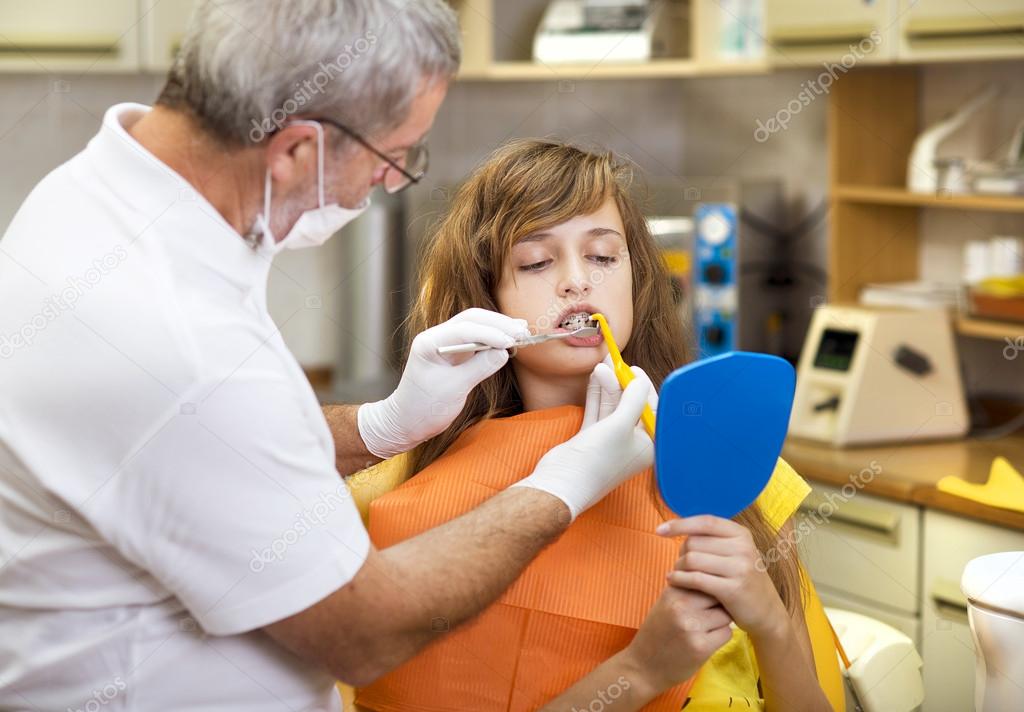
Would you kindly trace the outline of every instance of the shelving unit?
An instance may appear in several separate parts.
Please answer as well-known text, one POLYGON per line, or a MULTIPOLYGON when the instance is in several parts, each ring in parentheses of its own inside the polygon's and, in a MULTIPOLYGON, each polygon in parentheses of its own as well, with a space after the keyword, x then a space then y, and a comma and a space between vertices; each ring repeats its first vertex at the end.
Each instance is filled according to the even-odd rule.
MULTIPOLYGON (((908 157, 919 128, 919 103, 918 70, 912 67, 885 67, 877 68, 856 68, 833 86, 828 113, 828 146, 830 166, 829 302, 855 302, 867 283, 918 280, 920 211, 946 209, 1024 214, 1024 197, 971 195, 915 194, 904 189, 908 157)), ((990 339, 1017 338, 1024 330, 1023 324, 959 317, 954 324, 962 336, 990 339)))
POLYGON ((853 185, 836 185, 837 197, 842 201, 854 203, 884 205, 892 205, 1015 213, 1024 213, 1024 197, 987 195, 926 194, 914 193, 900 188, 853 185))
POLYGON ((686 55, 635 63, 611 62, 587 62, 567 64, 549 64, 533 62, 530 56, 532 37, 542 10, 549 0, 524 0, 514 8, 519 21, 506 23, 495 15, 511 11, 494 0, 455 0, 451 3, 459 15, 463 38, 463 63, 459 76, 462 81, 548 81, 555 80, 684 78, 688 77, 763 74, 773 69, 764 58, 728 60, 718 56, 708 38, 716 33, 719 10, 712 0, 689 0, 689 40, 686 55))

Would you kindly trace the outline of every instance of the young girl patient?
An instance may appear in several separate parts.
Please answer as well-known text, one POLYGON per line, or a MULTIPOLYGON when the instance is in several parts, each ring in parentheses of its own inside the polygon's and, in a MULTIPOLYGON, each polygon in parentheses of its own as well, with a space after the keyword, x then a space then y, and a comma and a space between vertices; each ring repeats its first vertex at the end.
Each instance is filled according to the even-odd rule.
MULTIPOLYGON (((672 516, 658 501, 650 468, 639 474, 575 520, 560 539, 541 554, 505 594, 473 622, 450 632, 442 610, 423 622, 437 632, 437 640, 420 655, 357 694, 361 708, 399 712, 574 709, 649 710, 843 710, 842 691, 835 647, 820 603, 791 546, 791 517, 810 488, 780 459, 769 484, 757 502, 732 520, 706 516, 672 521, 667 532, 654 531, 672 516), (720 634, 712 648, 695 651, 673 675, 655 674, 649 636, 666 585, 686 590, 721 611, 720 634)), ((554 142, 526 140, 502 147, 463 184, 426 248, 420 275, 421 292, 409 320, 413 334, 477 306, 527 320, 535 331, 552 331, 598 311, 605 314, 626 361, 643 369, 656 387, 689 357, 667 274, 638 204, 629 196, 630 171, 612 157, 554 142)), ((561 339, 520 350, 502 370, 473 390, 451 428, 410 453, 353 477, 356 500, 369 505, 368 528, 376 546, 384 548, 452 519, 530 473, 546 451, 579 431, 587 398, 617 393, 601 337, 561 339), (389 493, 372 496, 406 480, 389 493)))

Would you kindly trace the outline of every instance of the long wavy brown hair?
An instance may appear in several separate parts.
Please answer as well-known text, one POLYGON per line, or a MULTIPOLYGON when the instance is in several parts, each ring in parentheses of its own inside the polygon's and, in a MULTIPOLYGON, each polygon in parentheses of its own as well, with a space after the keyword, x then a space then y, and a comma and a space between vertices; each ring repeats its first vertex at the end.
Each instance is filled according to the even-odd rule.
MULTIPOLYGON (((409 338, 473 306, 498 311, 494 294, 513 245, 523 237, 597 211, 609 196, 615 201, 623 223, 632 274, 634 326, 623 356, 627 363, 642 367, 657 388, 672 371, 692 359, 674 301, 670 278, 634 193, 632 168, 609 152, 591 152, 564 143, 545 140, 515 140, 494 152, 454 194, 447 214, 433 227, 421 257, 418 280, 421 290, 406 322, 409 338)), ((523 404, 511 363, 471 391, 465 406, 447 430, 412 451, 412 472, 417 473, 442 456, 466 429, 487 418, 512 416, 523 412, 523 404)), ((799 603, 800 581, 796 557, 753 504, 734 518, 750 531, 782 601, 791 612, 799 603)))

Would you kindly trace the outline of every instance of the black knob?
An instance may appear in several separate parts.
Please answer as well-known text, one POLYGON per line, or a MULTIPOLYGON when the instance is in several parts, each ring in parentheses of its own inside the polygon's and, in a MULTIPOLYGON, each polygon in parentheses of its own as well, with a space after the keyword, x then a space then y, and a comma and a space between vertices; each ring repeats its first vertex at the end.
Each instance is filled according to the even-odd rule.
POLYGON ((894 359, 895 363, 904 369, 918 376, 923 376, 932 372, 933 368, 930 361, 925 354, 910 347, 904 344, 899 346, 894 353, 894 359))
POLYGON ((709 326, 704 328, 704 337, 707 344, 715 346, 721 345, 725 339, 725 331, 723 328, 716 326, 709 326))
POLYGON ((720 264, 714 263, 705 266, 703 271, 704 281, 710 284, 721 284, 725 282, 726 278, 726 272, 725 267, 720 264))
POLYGON ((838 410, 840 399, 838 395, 833 395, 827 399, 814 405, 813 408, 814 412, 820 412, 828 410, 838 410))

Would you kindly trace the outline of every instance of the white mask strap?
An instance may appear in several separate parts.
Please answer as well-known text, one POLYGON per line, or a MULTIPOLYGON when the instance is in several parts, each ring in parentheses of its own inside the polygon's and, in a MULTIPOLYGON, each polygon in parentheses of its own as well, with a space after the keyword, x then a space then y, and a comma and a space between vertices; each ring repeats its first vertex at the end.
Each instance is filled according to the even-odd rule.
MULTIPOLYGON (((317 134, 317 143, 318 199, 319 208, 323 208, 325 204, 324 193, 324 162, 325 158, 324 141, 324 133, 322 125, 318 122, 310 120, 296 120, 287 125, 306 125, 315 127, 317 134)), ((265 229, 269 231, 270 219, 272 184, 271 172, 268 166, 265 173, 265 188, 263 218, 265 229)))
POLYGON ((269 227, 270 221, 271 192, 272 188, 271 172, 268 166, 265 175, 265 185, 264 208, 264 221, 269 227))
POLYGON ((322 126, 319 122, 310 120, 294 120, 287 125, 298 125, 313 126, 317 132, 318 149, 317 158, 318 182, 318 205, 321 209, 325 206, 324 183, 324 166, 325 158, 324 131, 322 126))

